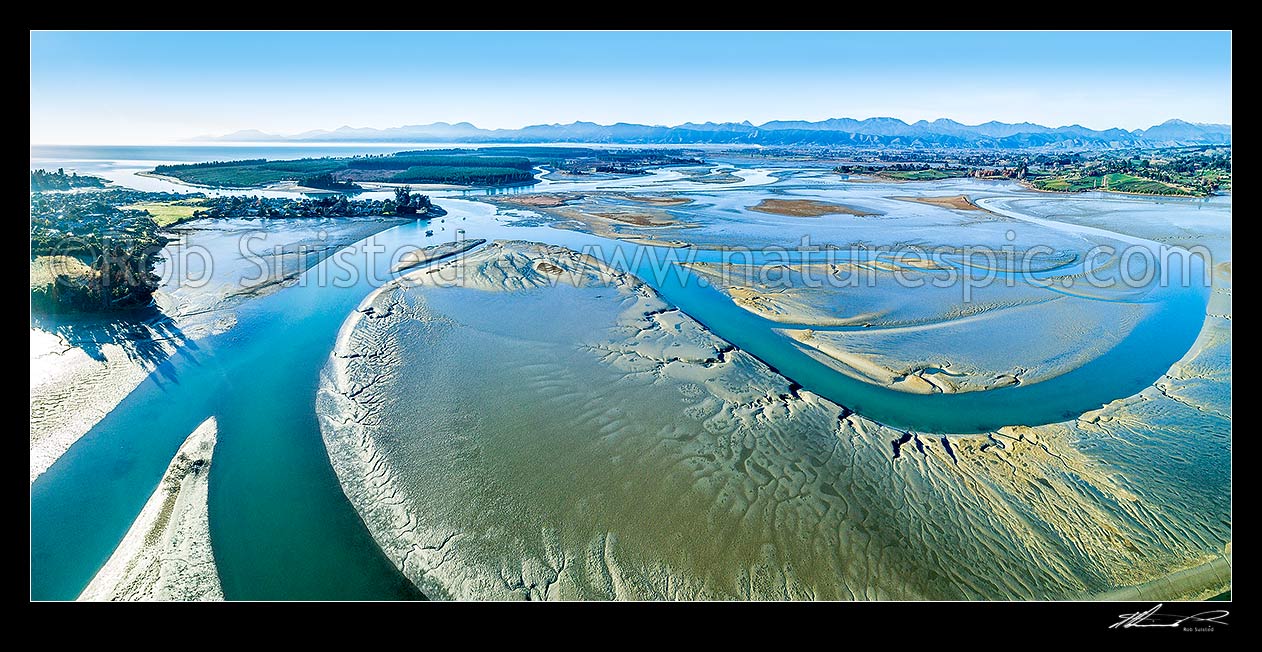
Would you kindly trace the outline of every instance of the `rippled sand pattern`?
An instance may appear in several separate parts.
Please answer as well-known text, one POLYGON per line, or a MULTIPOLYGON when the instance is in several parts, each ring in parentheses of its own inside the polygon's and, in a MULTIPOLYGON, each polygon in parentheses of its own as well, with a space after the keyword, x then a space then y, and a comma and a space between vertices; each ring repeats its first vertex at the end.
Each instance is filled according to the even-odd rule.
MULTIPOLYGON (((343 488, 390 559, 430 597, 464 599, 1043 599, 1101 595, 1216 559, 1229 539, 1229 516, 1200 498, 1225 495, 1221 476, 1202 482, 1174 467, 1144 463, 1148 455, 1200 467, 1223 453, 1214 446, 1173 447, 1165 421, 1127 416, 1151 408, 1182 424, 1178 410, 1208 407, 1195 390, 1197 355, 1137 405, 1120 401, 1074 422, 952 438, 892 430, 793 385, 759 361, 716 337, 637 280, 562 247, 498 241, 452 261, 421 269, 369 296, 344 325, 317 398, 323 437, 343 488)), ((1181 595, 1218 588, 1222 582, 1213 571, 1180 583, 1181 595)), ((1218 355, 1223 341, 1207 341, 1198 356, 1218 355)))

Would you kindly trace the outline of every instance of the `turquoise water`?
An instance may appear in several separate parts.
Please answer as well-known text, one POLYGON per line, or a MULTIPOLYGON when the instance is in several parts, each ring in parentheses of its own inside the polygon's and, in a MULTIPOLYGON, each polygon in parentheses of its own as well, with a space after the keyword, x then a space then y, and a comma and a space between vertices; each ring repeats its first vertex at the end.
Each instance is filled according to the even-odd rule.
MULTIPOLYGON (((1157 379, 1192 346, 1203 324, 1208 292, 1199 286, 1163 288, 1154 315, 1140 322, 1123 341, 1103 355, 1066 374, 1034 384, 978 392, 920 395, 887 389, 839 374, 801 351, 791 340, 772 331, 787 325, 771 321, 744 310, 715 289, 699 287, 694 278, 686 286, 672 275, 670 283, 654 285, 665 297, 720 336, 763 360, 792 381, 863 415, 891 426, 927 432, 962 433, 981 432, 1012 424, 1037 425, 1070 419, 1115 399, 1136 393, 1157 379)), ((826 327, 810 326, 816 330, 830 330, 826 327)))
MULTIPOLYGON (((225 595, 229 599, 392 599, 420 597, 384 557, 343 495, 323 450, 314 412, 316 384, 341 321, 370 288, 366 279, 350 287, 294 287, 247 304, 239 313, 239 325, 226 333, 194 342, 168 360, 31 486, 31 570, 33 599, 74 599, 109 555, 155 487, 180 442, 208 415, 217 416, 220 430, 208 500, 211 534, 225 595)), ((414 234, 419 225, 406 226, 414 234)))
MULTIPOLYGON (((173 355, 31 486, 31 588, 33 599, 74 599, 108 557, 157 484, 179 443, 208 415, 218 417, 220 433, 209 497, 211 537, 227 599, 401 599, 421 597, 379 550, 342 493, 325 454, 314 412, 317 380, 343 319, 375 285, 362 276, 350 287, 299 286, 244 304, 233 330, 193 342, 173 355)), ((1155 313, 1110 352, 1073 372, 1033 385, 954 395, 915 395, 889 390, 846 377, 813 360, 771 329, 787 326, 753 315, 677 266, 670 275, 655 274, 651 258, 640 258, 638 275, 723 338, 759 357, 801 386, 889 425, 933 432, 971 432, 1016 423, 1031 425, 1063 420, 1140 390, 1158 378, 1193 342, 1204 318, 1206 290, 1200 285, 1154 289, 1155 313)), ((451 214, 440 224, 408 223, 373 238, 388 249, 449 239, 456 228, 466 229, 467 236, 545 241, 577 248, 598 245, 607 257, 640 249, 636 246, 570 231, 503 223, 485 205, 449 199, 442 202, 451 214), (428 228, 440 231, 430 239, 423 234, 428 228)), ((342 260, 386 278, 390 260, 353 256, 342 260)), ((330 259, 308 273, 308 278, 330 270, 330 259)), ((663 256, 670 250, 645 249, 663 256)))

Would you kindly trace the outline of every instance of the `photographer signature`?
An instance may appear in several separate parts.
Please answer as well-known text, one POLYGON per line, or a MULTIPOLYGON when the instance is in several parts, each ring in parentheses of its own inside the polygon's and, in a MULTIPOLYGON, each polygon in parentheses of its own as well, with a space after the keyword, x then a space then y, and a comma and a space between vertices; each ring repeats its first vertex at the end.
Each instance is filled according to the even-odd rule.
POLYGON ((1122 620, 1110 626, 1110 629, 1119 628, 1152 627, 1178 628, 1186 625, 1191 626, 1228 625, 1223 619, 1230 613, 1225 610, 1211 610, 1188 616, 1181 616, 1158 613, 1164 605, 1160 603, 1145 611, 1121 615, 1122 620))

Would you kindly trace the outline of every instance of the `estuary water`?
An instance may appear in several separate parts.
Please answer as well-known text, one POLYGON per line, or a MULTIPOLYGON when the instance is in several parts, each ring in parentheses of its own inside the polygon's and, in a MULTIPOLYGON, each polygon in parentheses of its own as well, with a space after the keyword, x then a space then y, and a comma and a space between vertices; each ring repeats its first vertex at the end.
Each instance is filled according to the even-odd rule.
MULTIPOLYGON (((211 534, 224 592, 227 599, 395 599, 421 596, 382 554, 343 494, 325 453, 315 414, 316 385, 341 323, 367 293, 394 276, 389 271, 401 250, 463 237, 541 241, 590 252, 611 262, 630 261, 633 272, 719 336, 758 357, 801 386, 887 425, 928 432, 970 433, 1012 424, 1034 425, 1068 419, 1151 384, 1192 345, 1204 319, 1207 290, 1200 279, 1179 279, 1147 288, 1140 299, 1152 309, 1117 345, 1076 370, 1035 384, 960 394, 917 395, 892 390, 848 377, 815 360, 774 329, 794 326, 768 320, 740 307, 685 268, 661 263, 688 251, 650 247, 547 226, 524 210, 506 214, 461 192, 433 192, 449 215, 437 221, 409 223, 384 231, 307 271, 297 286, 243 304, 231 330, 187 343, 31 485, 31 580, 34 599, 74 599, 108 557, 153 490, 179 444, 208 415, 219 419, 219 440, 209 496, 211 534)), ((81 173, 101 173, 123 185, 140 188, 151 181, 189 191, 188 187, 134 175, 155 163, 206 159, 208 152, 161 149, 125 153, 95 150, 32 153, 32 166, 77 168, 81 173)), ((566 190, 682 190, 715 194, 774 186, 780 191, 808 190, 816 177, 789 179, 763 168, 745 171, 739 189, 698 189, 671 170, 640 179, 550 185, 566 190)), ((233 150, 222 157, 289 157, 292 149, 284 153, 233 150)), ((721 261, 720 251, 690 251, 694 261, 721 261)), ((292 154, 296 156, 365 153, 340 149, 330 152, 292 154)), ((817 254, 798 254, 804 263, 817 254)))

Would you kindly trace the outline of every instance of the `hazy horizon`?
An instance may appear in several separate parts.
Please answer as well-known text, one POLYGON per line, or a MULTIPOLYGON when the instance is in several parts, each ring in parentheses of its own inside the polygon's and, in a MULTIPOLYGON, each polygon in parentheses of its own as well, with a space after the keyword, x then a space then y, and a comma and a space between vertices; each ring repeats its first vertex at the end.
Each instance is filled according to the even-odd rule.
MULTIPOLYGON (((434 122, 397 125, 391 125, 383 127, 363 125, 347 124, 324 128, 305 130, 301 132, 263 132, 269 135, 291 137, 314 132, 334 132, 340 129, 361 129, 368 128, 380 130, 403 127, 422 127, 437 124, 446 124, 450 125, 469 124, 475 128, 512 130, 533 126, 565 125, 579 123, 592 123, 596 121, 580 120, 565 123, 545 122, 515 127, 487 127, 467 121, 439 120, 434 122)), ((940 120, 949 120, 967 126, 978 126, 991 122, 1006 122, 989 120, 976 123, 968 123, 945 116, 932 119, 908 120, 895 116, 877 115, 860 117, 845 115, 838 115, 812 120, 789 117, 757 122, 747 120, 721 121, 725 124, 737 124, 746 123, 757 126, 773 121, 793 122, 798 121, 818 122, 822 120, 851 118, 860 121, 876 119, 897 119, 909 125, 922 121, 930 123, 940 120)), ((708 120, 683 122, 674 124, 655 124, 632 121, 619 121, 625 124, 638 124, 653 127, 675 128, 688 124, 720 123, 719 121, 708 120)), ((1139 128, 1146 129, 1173 120, 1184 120, 1177 116, 1139 128)), ((250 131, 254 129, 244 129, 226 134, 203 134, 203 136, 220 137, 243 131, 250 131)), ((1056 128, 1071 127, 1075 124, 1046 124, 1041 126, 1056 128)), ((191 139, 180 143, 208 142, 191 139)), ((1230 127, 1230 123, 1208 123, 1198 122, 1194 124, 1225 124, 1230 127)), ((596 123, 608 126, 615 123, 596 123)), ((1036 124, 1031 121, 1020 121, 1036 124)), ((1185 120, 1190 123, 1194 121, 1185 120)))
POLYGON ((249 130, 286 135, 345 126, 378 128, 463 121, 488 129, 585 122, 676 126, 685 123, 892 117, 911 123, 946 118, 965 124, 1029 122, 1054 127, 1077 124, 1093 129, 1145 129, 1173 118, 1196 123, 1231 124, 1231 34, 1225 32, 406 32, 31 32, 31 144, 187 144, 190 138, 249 130))

